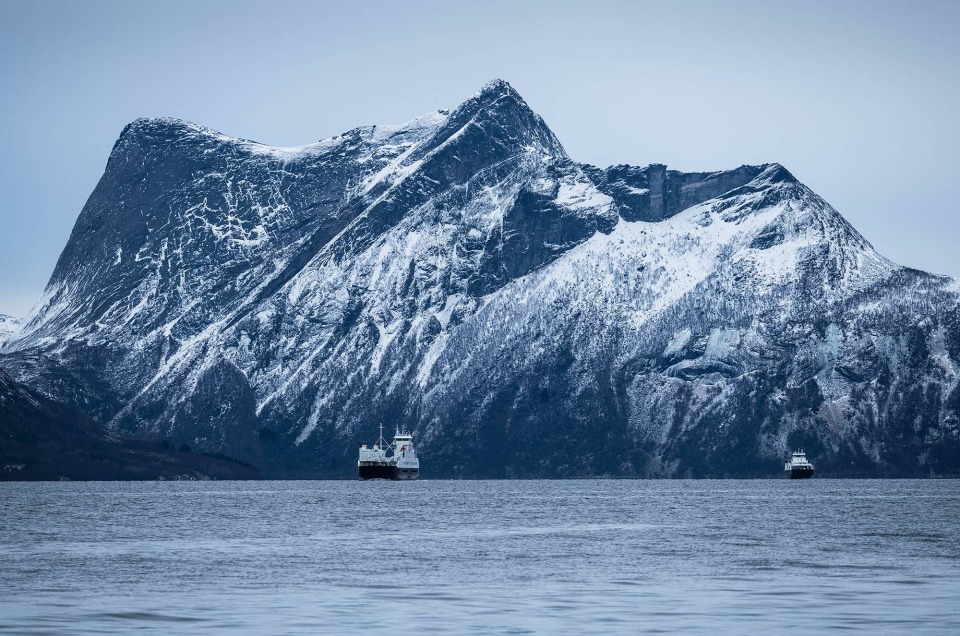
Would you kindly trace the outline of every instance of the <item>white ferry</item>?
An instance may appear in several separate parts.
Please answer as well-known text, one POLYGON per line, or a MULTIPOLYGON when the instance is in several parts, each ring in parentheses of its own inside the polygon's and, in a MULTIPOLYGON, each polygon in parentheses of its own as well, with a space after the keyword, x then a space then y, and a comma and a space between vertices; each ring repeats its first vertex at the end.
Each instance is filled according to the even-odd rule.
POLYGON ((814 467, 807 459, 804 450, 799 450, 792 453, 791 460, 785 463, 784 470, 788 475, 790 479, 800 479, 811 478, 814 473, 814 467))
POLYGON ((381 424, 379 438, 371 448, 365 443, 360 444, 358 464, 358 471, 360 479, 416 480, 419 475, 419 461, 412 440, 412 435, 404 430, 397 429, 392 444, 388 444, 383 436, 383 427, 381 424))

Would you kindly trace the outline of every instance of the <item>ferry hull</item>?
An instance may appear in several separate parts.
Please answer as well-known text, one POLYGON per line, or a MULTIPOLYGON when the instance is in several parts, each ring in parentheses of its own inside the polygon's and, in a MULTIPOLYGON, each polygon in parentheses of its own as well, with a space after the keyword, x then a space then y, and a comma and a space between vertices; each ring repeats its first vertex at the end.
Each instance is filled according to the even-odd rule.
POLYGON ((385 479, 392 480, 397 479, 397 470, 395 465, 363 465, 359 467, 359 477, 364 480, 375 479, 385 479))
POLYGON ((812 478, 814 474, 814 470, 812 468, 806 469, 801 468, 791 470, 788 474, 789 479, 807 479, 812 478))
POLYGON ((398 469, 396 465, 363 465, 358 467, 360 479, 367 480, 375 479, 398 480, 413 480, 417 479, 419 475, 419 471, 415 469, 402 468, 398 469))

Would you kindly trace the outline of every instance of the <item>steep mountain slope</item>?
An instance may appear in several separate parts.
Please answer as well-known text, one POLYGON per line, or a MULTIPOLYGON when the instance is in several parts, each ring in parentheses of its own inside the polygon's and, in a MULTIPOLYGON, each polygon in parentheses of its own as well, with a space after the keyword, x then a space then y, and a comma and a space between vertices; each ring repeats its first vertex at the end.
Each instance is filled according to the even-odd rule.
POLYGON ((506 82, 494 81, 452 112, 440 111, 397 127, 365 127, 303 148, 273 149, 174 120, 141 120, 125 128, 38 305, 2 352, 18 378, 122 431, 180 441, 263 465, 271 474, 350 476, 355 442, 381 422, 408 425, 420 438, 425 472, 438 476, 693 475, 764 475, 774 473, 787 447, 805 443, 822 472, 838 474, 944 474, 960 469, 957 296, 956 281, 902 268, 884 259, 828 205, 776 163, 713 173, 680 173, 659 165, 601 169, 572 161, 544 123, 506 82))
POLYGON ((77 411, 35 393, 20 385, 0 369, 0 480, 106 480, 175 479, 254 479, 262 476, 254 467, 227 458, 198 455, 187 449, 175 449, 167 442, 159 444, 105 432, 99 425, 77 411))

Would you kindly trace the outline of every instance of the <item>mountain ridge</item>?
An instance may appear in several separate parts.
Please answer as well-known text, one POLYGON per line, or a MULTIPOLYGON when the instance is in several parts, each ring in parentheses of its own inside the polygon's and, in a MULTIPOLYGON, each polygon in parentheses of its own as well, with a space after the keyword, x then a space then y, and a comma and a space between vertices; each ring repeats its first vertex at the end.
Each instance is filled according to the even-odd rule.
POLYGON ((364 126, 306 147, 276 149, 173 120, 139 120, 125 128, 41 299, 15 338, 0 346, 0 355, 20 381, 68 402, 118 431, 181 442, 255 463, 276 476, 347 476, 355 438, 380 421, 411 427, 437 476, 760 476, 779 469, 779 457, 798 441, 817 451, 820 474, 956 474, 959 417, 955 281, 903 268, 884 258, 835 210, 778 163, 686 174, 659 164, 602 168, 574 162, 542 120, 507 82, 493 81, 452 111, 437 111, 398 126, 364 126), (153 143, 168 130, 182 131, 170 142, 153 143))

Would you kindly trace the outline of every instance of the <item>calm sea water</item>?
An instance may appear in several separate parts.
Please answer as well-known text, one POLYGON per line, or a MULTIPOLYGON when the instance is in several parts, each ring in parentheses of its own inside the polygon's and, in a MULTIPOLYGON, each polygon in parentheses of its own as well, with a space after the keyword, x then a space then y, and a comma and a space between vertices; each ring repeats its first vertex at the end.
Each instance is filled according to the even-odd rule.
POLYGON ((869 481, 816 479, 809 481, 514 481, 323 482, 0 483, 0 632, 23 633, 407 633, 673 633, 746 634, 773 630, 791 634, 843 629, 873 634, 960 634, 960 481, 869 481))

